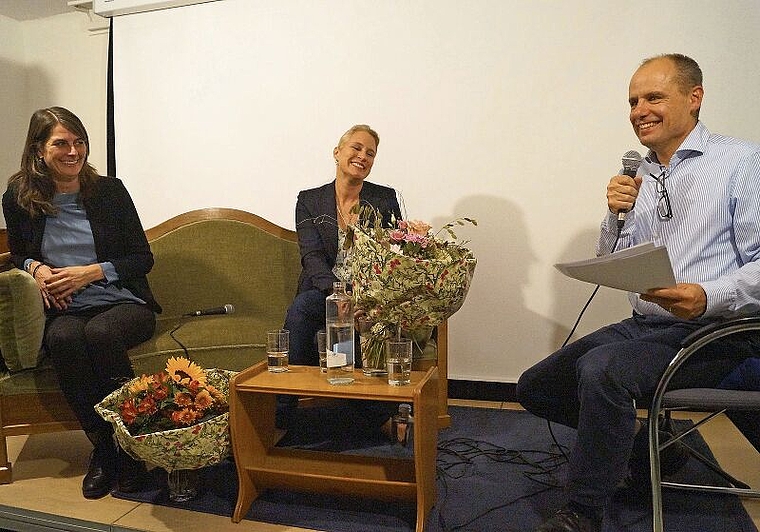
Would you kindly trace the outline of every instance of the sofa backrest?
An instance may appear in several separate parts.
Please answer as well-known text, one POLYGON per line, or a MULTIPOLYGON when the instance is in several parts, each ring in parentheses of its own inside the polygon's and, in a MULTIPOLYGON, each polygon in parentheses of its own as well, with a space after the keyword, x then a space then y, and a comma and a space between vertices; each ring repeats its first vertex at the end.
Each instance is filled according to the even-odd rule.
POLYGON ((234 209, 211 208, 193 211, 180 215, 146 231, 155 260, 153 270, 147 275, 156 300, 164 307, 158 321, 173 321, 179 316, 197 310, 233 304, 236 313, 269 316, 279 324, 283 323, 285 311, 295 295, 301 266, 296 233, 278 226, 254 214, 234 209))

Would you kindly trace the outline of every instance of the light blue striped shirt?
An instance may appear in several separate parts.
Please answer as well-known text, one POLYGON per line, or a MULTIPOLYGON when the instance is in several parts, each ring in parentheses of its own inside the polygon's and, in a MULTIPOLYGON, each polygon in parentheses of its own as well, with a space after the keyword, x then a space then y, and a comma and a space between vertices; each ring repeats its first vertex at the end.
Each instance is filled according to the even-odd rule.
MULTIPOLYGON (((667 246, 677 283, 700 283, 707 296, 706 318, 736 317, 760 312, 760 145, 712 133, 699 121, 672 157, 668 166, 661 166, 652 150, 647 154, 638 171, 643 179, 634 208, 627 216, 618 245, 619 249, 646 242, 667 246), (657 181, 649 175, 663 176, 672 211, 672 219, 660 217, 657 206, 659 198, 657 181)), ((608 254, 617 232, 617 215, 610 212, 602 223, 597 255, 608 254)), ((641 300, 638 294, 629 293, 629 299, 635 311, 642 314, 670 315, 666 310, 655 304, 641 300)))

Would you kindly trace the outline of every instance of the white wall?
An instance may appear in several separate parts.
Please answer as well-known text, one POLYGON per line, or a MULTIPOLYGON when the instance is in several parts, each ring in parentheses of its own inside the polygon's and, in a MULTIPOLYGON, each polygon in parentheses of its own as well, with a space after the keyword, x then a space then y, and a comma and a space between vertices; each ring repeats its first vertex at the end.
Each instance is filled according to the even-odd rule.
MULTIPOLYGON (((246 209, 292 229, 296 192, 332 179, 334 171, 331 152, 339 135, 352 124, 366 121, 380 132, 381 141, 371 181, 393 185, 404 194, 407 216, 442 224, 459 215, 478 218, 478 228, 461 230, 480 260, 466 305, 450 321, 450 378, 514 382, 523 369, 559 346, 594 287, 562 277, 551 264, 590 256, 605 208, 604 186, 620 166, 620 155, 630 149, 641 149, 628 123, 627 85, 641 58, 675 50, 698 59, 706 75, 702 120, 714 131, 759 141, 760 106, 754 98, 760 85, 759 47, 760 4, 757 0, 629 1, 430 0, 400 1, 343 0, 264 2, 225 0, 208 4, 116 18, 118 172, 132 192, 146 227, 194 207, 221 206, 246 209)), ((578 329, 583 333, 630 313, 624 293, 602 289, 578 329)), ((69 80, 66 63, 44 65, 55 85, 69 80)), ((86 97, 103 98, 91 83, 81 90, 86 97)), ((96 54, 77 58, 92 65, 105 62, 96 54)))
MULTIPOLYGON (((91 153, 89 161, 102 171, 106 172, 105 125, 107 34, 94 35, 89 32, 90 20, 85 13, 69 13, 47 18, 20 22, 0 15, 0 116, 0 141, 3 148, 0 152, 0 186, 4 192, 8 177, 19 169, 22 151, 31 114, 36 109, 57 105, 67 107, 82 119, 91 138, 91 153)), ((4 220, 0 217, 0 226, 5 227, 4 220)))
POLYGON ((0 147, 0 190, 5 190, 5 184, 9 176, 18 170, 28 119, 19 109, 20 105, 24 103, 26 88, 26 75, 23 36, 21 29, 21 24, 14 20, 0 15, 0 125, 0 147))

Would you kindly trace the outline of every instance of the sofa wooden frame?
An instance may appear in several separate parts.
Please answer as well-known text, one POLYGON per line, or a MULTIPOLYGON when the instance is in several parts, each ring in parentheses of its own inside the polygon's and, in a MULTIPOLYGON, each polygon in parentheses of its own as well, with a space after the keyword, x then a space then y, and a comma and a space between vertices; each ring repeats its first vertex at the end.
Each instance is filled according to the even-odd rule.
MULTIPOLYGON (((7 444, 6 438, 10 436, 28 435, 81 429, 77 420, 60 390, 55 392, 25 393, 17 395, 5 395, 0 393, 0 484, 12 483, 12 466, 8 459, 7 444)), ((282 239, 297 243, 297 232, 281 227, 257 215, 241 210, 225 208, 204 208, 180 214, 145 231, 149 242, 184 226, 207 220, 232 220, 252 225, 282 239)), ((445 321, 436 328, 434 335, 437 345, 437 365, 439 369, 438 390, 438 421, 439 429, 450 425, 447 403, 447 338, 447 322, 445 321)), ((4 229, 0 237, 0 269, 11 261, 4 229)), ((436 361, 421 361, 414 369, 425 370, 434 365, 436 361)))

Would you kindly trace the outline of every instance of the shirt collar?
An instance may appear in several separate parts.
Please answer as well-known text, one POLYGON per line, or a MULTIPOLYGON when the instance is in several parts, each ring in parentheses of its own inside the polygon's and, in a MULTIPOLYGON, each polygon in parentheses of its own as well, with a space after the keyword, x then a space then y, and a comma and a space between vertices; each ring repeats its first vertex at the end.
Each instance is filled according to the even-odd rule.
MULTIPOLYGON (((699 120, 695 126, 672 156, 669 165, 671 169, 687 158, 701 156, 707 148, 708 140, 710 136, 710 132, 702 122, 699 120)), ((655 153, 651 150, 648 150, 645 160, 649 165, 653 165, 659 167, 663 166, 659 162, 655 153)))

